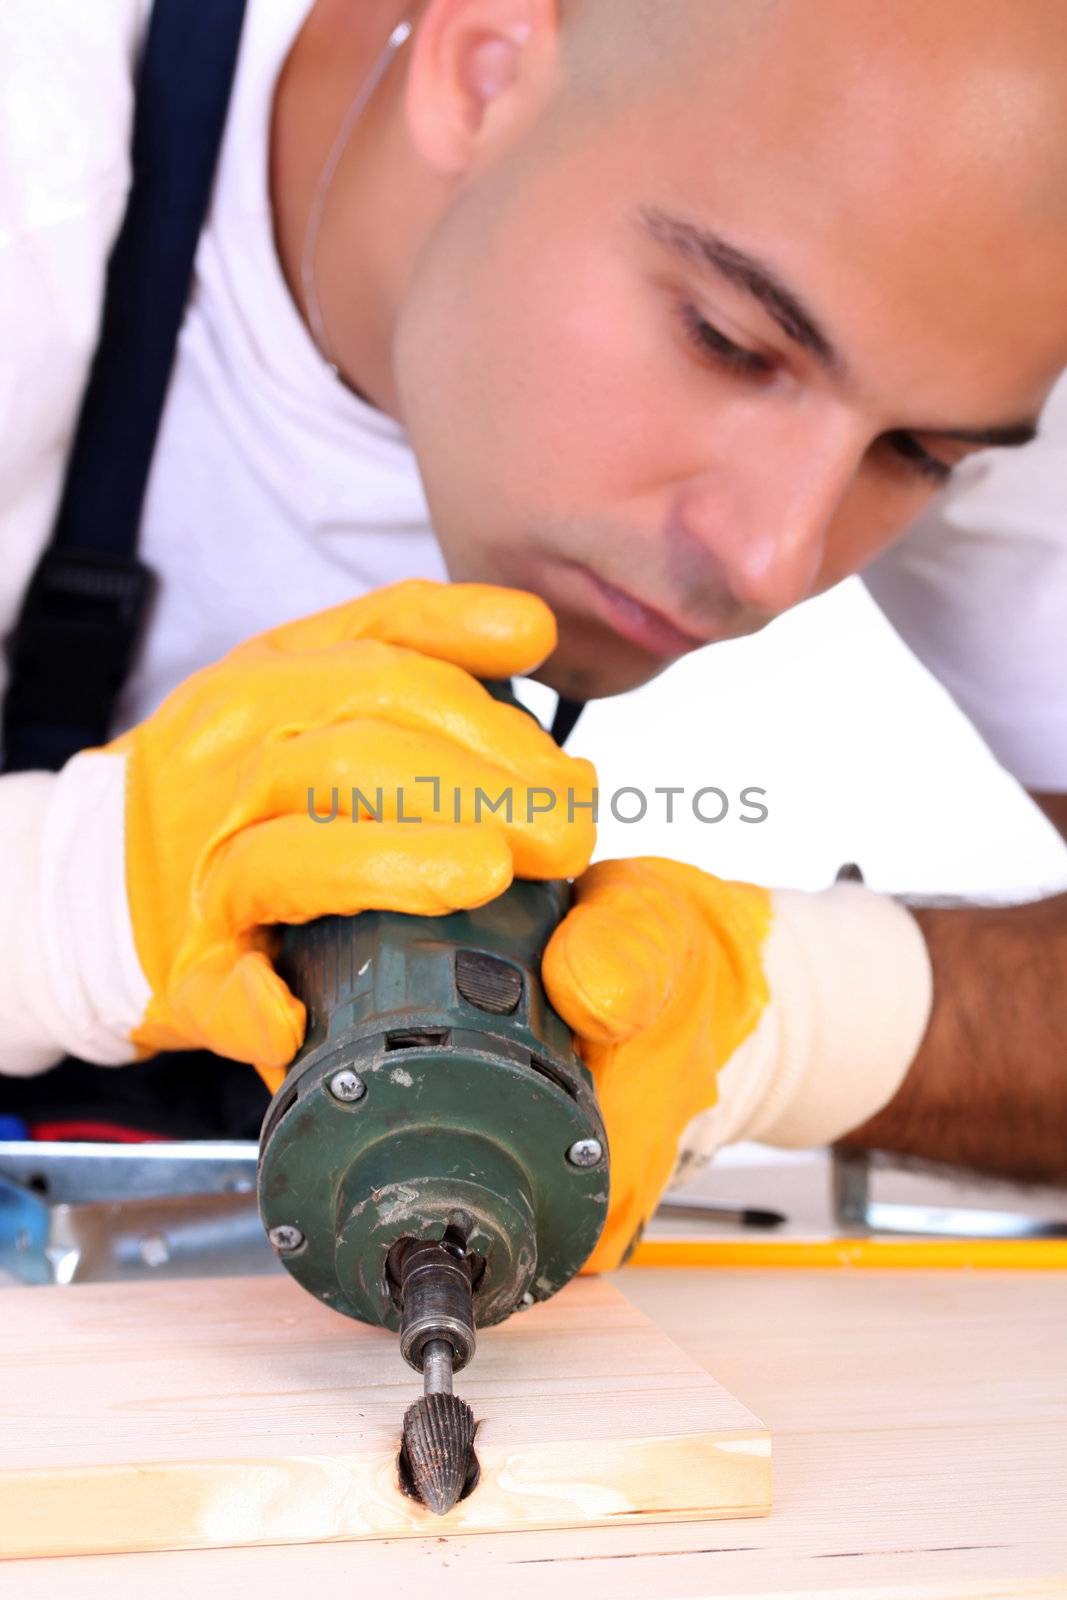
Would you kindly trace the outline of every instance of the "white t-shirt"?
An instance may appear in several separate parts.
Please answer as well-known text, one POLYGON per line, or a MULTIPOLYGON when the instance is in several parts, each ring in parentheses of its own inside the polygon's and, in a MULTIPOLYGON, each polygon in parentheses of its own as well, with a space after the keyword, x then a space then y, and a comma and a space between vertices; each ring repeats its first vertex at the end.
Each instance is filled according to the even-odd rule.
MULTIPOLYGON (((268 189, 268 131, 274 84, 312 0, 249 0, 235 85, 210 215, 198 251, 194 284, 149 485, 140 547, 161 583, 143 654, 120 706, 122 726, 145 715, 184 677, 261 628, 409 575, 445 577, 412 453, 398 426, 348 393, 318 355, 289 296, 274 249, 268 189)), ((0 629, 5 634, 50 525, 79 390, 87 369, 106 256, 128 178, 130 80, 148 0, 105 0, 89 9, 71 0, 4 0, 0 15, 0 629)), ((986 452, 960 470, 957 483, 867 575, 869 587, 907 643, 950 689, 1004 764, 1032 788, 1067 789, 1067 379, 1053 397, 1041 441, 1021 452, 986 452)), ((0 838, 7 842, 0 778, 0 838)))

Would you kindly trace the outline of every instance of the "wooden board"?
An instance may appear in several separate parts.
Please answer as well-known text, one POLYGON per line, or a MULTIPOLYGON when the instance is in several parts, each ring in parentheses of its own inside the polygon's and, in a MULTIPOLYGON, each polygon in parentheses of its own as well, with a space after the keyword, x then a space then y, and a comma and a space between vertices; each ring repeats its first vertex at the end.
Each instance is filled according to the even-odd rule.
MULTIPOLYGON (((662 1523, 646 1521, 446 1538, 416 1538, 0 1562, 0 1600, 358 1600, 388 1595, 389 1600, 572 1600, 708 1600, 812 1600, 1067 1600, 1067 1522, 1063 1508, 1067 1455, 1067 1273, 783 1272, 626 1268, 612 1280, 688 1353, 765 1418, 774 1440, 774 1515, 753 1520, 662 1523)), ((699 1182, 708 1198, 780 1207, 806 1232, 826 1226, 829 1181, 824 1158, 789 1154, 751 1176, 714 1164, 699 1182), (802 1162, 809 1178, 806 1191, 791 1178, 802 1162)), ((900 1175, 885 1175, 887 1198, 923 1203, 918 1187, 893 1192, 900 1175)), ((1058 1216, 1061 1207, 1035 1195, 1030 1210, 1058 1216)), ((0 1291, 0 1351, 3 1346, 4 1291, 0 1291)), ((12 1386, 0 1375, 0 1405, 12 1386)))
POLYGON ((581 1279, 551 1301, 480 1335, 478 1355, 457 1386, 479 1418, 480 1485, 445 1518, 435 1517, 400 1491, 395 1470, 400 1419, 420 1384, 399 1358, 395 1338, 333 1314, 284 1277, 7 1290, 1 1300, 0 1554, 5 1558, 558 1528, 761 1515, 770 1509, 770 1439, 760 1423, 607 1282, 581 1279))

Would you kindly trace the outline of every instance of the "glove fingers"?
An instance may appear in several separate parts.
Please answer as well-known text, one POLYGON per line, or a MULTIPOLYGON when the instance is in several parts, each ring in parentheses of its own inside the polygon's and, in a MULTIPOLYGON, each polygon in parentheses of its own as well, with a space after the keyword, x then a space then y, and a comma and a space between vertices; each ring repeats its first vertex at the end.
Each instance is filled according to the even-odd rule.
POLYGON ((482 756, 532 782, 567 779, 577 786, 595 781, 590 764, 566 755, 528 713, 494 699, 474 677, 454 664, 375 640, 290 655, 248 654, 227 664, 227 698, 237 710, 220 729, 219 685, 206 676, 201 682, 205 700, 194 699, 196 727, 181 732, 195 741, 202 727, 214 741, 239 738, 250 746, 264 738, 287 739, 321 727, 368 719, 384 720, 399 729, 439 738, 459 749, 482 756))
POLYGON ((546 950, 541 969, 550 1001, 567 1023, 581 1038, 602 1044, 620 1043, 650 1028, 663 1013, 677 991, 683 976, 685 940, 678 936, 685 916, 678 910, 661 923, 647 916, 647 903, 642 901, 635 916, 635 896, 622 890, 616 895, 574 907, 555 932, 546 950))
MULTIPOLYGON (((318 826, 350 826, 354 810, 365 823, 403 821, 403 826, 451 824, 481 826, 503 834, 511 851, 516 875, 533 878, 567 877, 584 869, 595 842, 595 827, 588 812, 568 808, 573 783, 561 784, 558 759, 520 780, 494 760, 460 749, 438 734, 414 733, 386 722, 365 719, 312 730, 291 739, 270 741, 257 756, 254 778, 242 786, 238 807, 226 821, 225 835, 254 822, 285 816, 322 819, 318 826)), ((584 784, 583 764, 575 764, 578 779, 584 784)))
POLYGON ((306 817, 288 816, 241 831, 222 848, 206 874, 199 899, 202 916, 210 927, 237 932, 265 924, 306 922, 327 914, 350 915, 375 908, 431 917, 484 904, 507 889, 513 876, 511 854, 504 836, 494 829, 446 825, 389 823, 315 825, 306 817))
POLYGON ((481 584, 440 584, 424 580, 411 580, 379 590, 309 618, 300 619, 266 633, 252 643, 287 652, 313 651, 355 639, 373 638, 451 662, 477 677, 494 678, 526 673, 541 663, 556 647, 556 626, 552 614, 543 601, 528 592, 481 584))
POLYGON ((277 1069, 289 1064, 302 1042, 306 1021, 305 1009, 274 970, 266 955, 258 949, 244 949, 230 941, 213 947, 178 980, 170 998, 171 1009, 193 1039, 220 1056, 277 1069))

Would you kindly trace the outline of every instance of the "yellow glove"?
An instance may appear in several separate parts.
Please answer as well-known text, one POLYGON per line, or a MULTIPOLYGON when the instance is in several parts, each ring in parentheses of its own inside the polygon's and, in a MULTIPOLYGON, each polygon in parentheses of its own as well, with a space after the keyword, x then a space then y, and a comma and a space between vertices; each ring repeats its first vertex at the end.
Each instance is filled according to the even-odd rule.
POLYGON ((274 1082, 302 1042, 306 1012, 271 966, 272 926, 374 908, 433 915, 483 904, 503 892, 513 877, 567 877, 585 868, 595 837, 588 811, 568 808, 566 790, 587 801, 595 779, 590 764, 567 757, 527 714, 494 701, 475 677, 504 677, 534 668, 555 647, 555 620, 537 597, 511 590, 416 581, 401 584, 262 635, 187 680, 146 721, 106 748, 77 756, 54 782, 44 875, 46 964, 53 972, 57 1044, 93 1060, 117 1062, 151 1051, 197 1047, 256 1064, 274 1082), (376 810, 381 788, 381 820, 350 821, 353 788, 376 810), (474 811, 476 789, 494 799, 511 787, 512 809, 474 811), (335 789, 338 817, 329 826, 309 816, 309 789, 318 814, 330 816, 335 789), (544 794, 526 803, 534 786, 560 798, 551 810, 544 794))
POLYGON ((895 1094, 921 1040, 933 998, 929 960, 918 925, 904 907, 857 884, 842 884, 820 894, 774 891, 720 880, 692 867, 652 857, 594 864, 576 884, 574 908, 556 931, 544 956, 543 973, 549 999, 575 1033, 577 1046, 594 1077, 608 1138, 611 1165, 609 1217, 603 1234, 584 1271, 610 1270, 624 1260, 672 1177, 697 1171, 719 1145, 744 1137, 791 1146, 827 1143, 866 1120, 895 1094))
POLYGON ((543 962, 544 982, 552 1003, 577 1036, 579 1051, 592 1073, 608 1136, 611 1166, 610 1209, 605 1229, 585 1271, 607 1270, 619 1264, 651 1214, 676 1164, 681 1133, 693 1117, 716 1101, 716 1072, 756 1023, 768 996, 759 953, 771 917, 766 891, 718 881, 695 869, 653 857, 594 864, 576 886, 574 908, 550 940, 543 962))

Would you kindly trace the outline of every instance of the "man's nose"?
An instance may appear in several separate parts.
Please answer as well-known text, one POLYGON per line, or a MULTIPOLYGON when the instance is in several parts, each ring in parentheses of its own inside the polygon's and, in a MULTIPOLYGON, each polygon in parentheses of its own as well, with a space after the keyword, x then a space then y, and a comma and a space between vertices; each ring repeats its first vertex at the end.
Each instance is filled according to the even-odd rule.
POLYGON ((855 478, 864 450, 853 434, 845 428, 829 439, 797 428, 787 440, 764 435, 751 450, 736 453, 682 486, 675 507, 675 525, 683 541, 713 556, 738 605, 769 618, 786 610, 814 593, 824 564, 831 527, 855 478))

